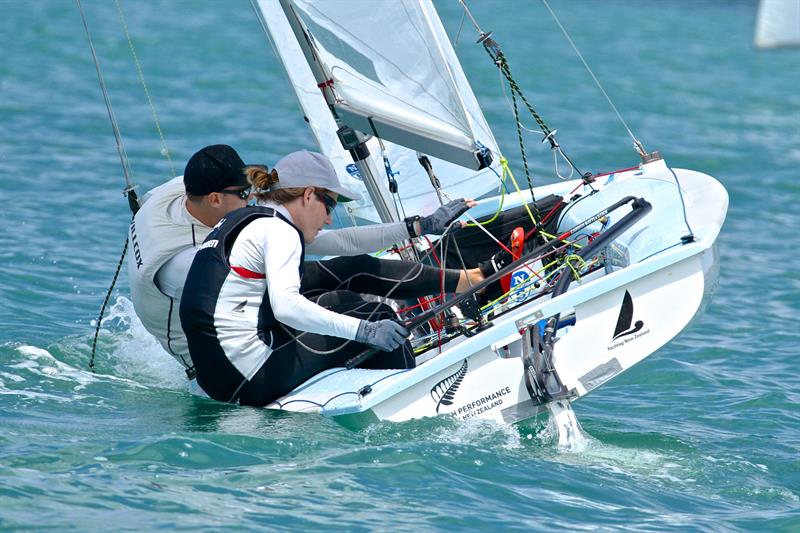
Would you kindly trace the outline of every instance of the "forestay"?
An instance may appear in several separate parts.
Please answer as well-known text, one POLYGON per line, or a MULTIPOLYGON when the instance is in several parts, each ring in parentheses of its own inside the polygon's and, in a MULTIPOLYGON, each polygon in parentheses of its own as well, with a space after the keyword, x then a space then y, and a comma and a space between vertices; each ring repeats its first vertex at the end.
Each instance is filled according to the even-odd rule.
MULTIPOLYGON (((477 170, 476 148, 486 147, 493 153, 497 170, 499 150, 433 6, 428 2, 395 2, 382 4, 379 11, 372 2, 358 0, 330 1, 318 4, 305 1, 283 1, 257 0, 254 4, 295 91, 305 116, 322 152, 332 159, 342 182, 363 192, 367 191, 349 153, 343 149, 336 135, 337 126, 343 124, 384 139, 385 152, 396 180, 406 214, 428 214, 440 204, 426 173, 417 160, 417 150, 429 156, 443 189, 451 197, 477 197, 498 188, 498 181, 492 169, 477 170), (314 49, 310 50, 304 38, 299 42, 286 14, 300 20, 303 30, 313 39, 314 49), (325 87, 341 123, 337 124, 319 87, 321 79, 325 87), (316 75, 306 58, 318 58, 316 75)), ((374 139, 368 142, 373 168, 377 170, 380 191, 388 200, 388 178, 379 143, 374 139)), ((350 209, 355 216, 370 221, 380 220, 366 193, 365 200, 350 209)))

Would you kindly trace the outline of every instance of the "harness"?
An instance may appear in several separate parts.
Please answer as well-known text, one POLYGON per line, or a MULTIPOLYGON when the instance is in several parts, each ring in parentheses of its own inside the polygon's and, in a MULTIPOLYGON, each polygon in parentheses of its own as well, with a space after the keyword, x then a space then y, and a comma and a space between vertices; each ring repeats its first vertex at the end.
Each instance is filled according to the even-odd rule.
MULTIPOLYGON (((254 287, 250 283, 264 283, 265 272, 255 272, 230 264, 230 255, 234 244, 241 231, 256 219, 277 217, 291 226, 299 234, 302 250, 298 269, 302 279, 304 271, 305 246, 301 231, 286 217, 271 207, 249 206, 231 212, 216 225, 198 251, 187 276, 181 301, 180 315, 195 367, 199 368, 198 383, 212 398, 223 401, 230 401, 231 394, 240 387, 245 378, 235 367, 228 354, 232 349, 230 339, 219 339, 216 322, 221 315, 224 320, 238 320, 220 309, 231 303, 229 290, 244 282, 252 288, 246 290, 252 303, 254 287)), ((282 339, 285 333, 276 319, 270 303, 269 287, 264 284, 264 292, 257 295, 259 302, 256 332, 259 339, 269 348, 282 339)), ((247 299, 242 299, 242 309, 247 303, 247 299)), ((231 312, 240 310, 233 306, 231 312)), ((249 320, 254 320, 251 312, 249 320)))

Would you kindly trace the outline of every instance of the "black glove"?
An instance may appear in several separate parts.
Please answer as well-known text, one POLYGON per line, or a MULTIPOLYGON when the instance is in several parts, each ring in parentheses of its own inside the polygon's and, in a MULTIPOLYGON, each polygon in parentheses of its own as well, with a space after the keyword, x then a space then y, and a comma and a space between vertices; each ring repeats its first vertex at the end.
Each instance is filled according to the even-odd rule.
POLYGON ((439 235, 443 234, 451 222, 469 209, 465 199, 461 198, 450 202, 438 208, 433 214, 421 218, 419 222, 421 230, 420 235, 430 234, 439 235))
POLYGON ((358 329, 355 340, 376 349, 386 351, 391 351, 401 346, 409 335, 408 330, 404 327, 391 319, 383 319, 385 320, 375 321, 362 320, 358 329))
POLYGON ((504 268, 513 262, 514 260, 511 254, 503 250, 501 250, 492 256, 486 261, 478 263, 481 272, 485 279, 486 278, 504 268))

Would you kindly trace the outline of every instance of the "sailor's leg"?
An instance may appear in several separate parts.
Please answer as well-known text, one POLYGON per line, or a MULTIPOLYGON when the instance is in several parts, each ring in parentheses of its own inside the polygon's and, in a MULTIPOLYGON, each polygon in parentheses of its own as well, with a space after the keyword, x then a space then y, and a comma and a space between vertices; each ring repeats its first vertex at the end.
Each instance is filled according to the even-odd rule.
MULTIPOLYGON (((365 345, 354 341, 306 332, 298 332, 281 325, 281 333, 277 335, 269 358, 253 378, 242 387, 238 399, 242 405, 264 406, 285 395, 315 375, 327 369, 344 365, 347 360, 367 349, 365 345)), ((367 302, 351 291, 334 291, 316 298, 317 303, 333 311, 362 319, 377 320, 397 317, 388 305, 377 302, 367 302)), ((378 352, 361 367, 367 368, 413 368, 415 363, 409 343, 405 344, 392 352, 378 352)))
MULTIPOLYGON (((332 291, 317 298, 317 303, 335 312, 355 317, 364 320, 376 321, 386 319, 398 319, 396 315, 390 306, 376 302, 367 302, 351 291, 332 291)), ((415 368, 415 359, 409 342, 407 341, 402 345, 391 352, 379 351, 359 366, 363 368, 378 369, 400 369, 415 368)), ((347 359, 369 348, 361 343, 352 343, 359 348, 353 353, 348 355, 347 359)))
POLYGON ((452 269, 443 269, 408 261, 380 259, 365 255, 342 257, 313 262, 307 262, 301 286, 301 292, 308 297, 332 290, 350 290, 358 293, 397 298, 412 298, 442 292, 455 292, 466 283, 464 272, 452 269))

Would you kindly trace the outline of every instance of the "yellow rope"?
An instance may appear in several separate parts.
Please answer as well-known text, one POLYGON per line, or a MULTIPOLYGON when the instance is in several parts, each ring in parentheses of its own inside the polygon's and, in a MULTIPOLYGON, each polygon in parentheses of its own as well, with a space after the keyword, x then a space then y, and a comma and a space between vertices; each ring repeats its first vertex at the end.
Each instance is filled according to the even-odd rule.
POLYGON ((553 277, 557 272, 552 272, 544 276, 540 276, 539 273, 557 264, 557 259, 545 265, 541 269, 535 272, 536 275, 531 276, 515 287, 511 290, 501 295, 493 301, 489 302, 480 308, 482 312, 494 306, 510 296, 512 292, 520 292, 527 284, 532 284, 538 281, 541 282, 548 283, 548 279, 553 277))
POLYGON ((575 280, 576 280, 580 283, 581 282, 580 271, 584 269, 587 263, 579 256, 575 254, 571 254, 566 256, 563 260, 565 264, 571 271, 575 280), (577 262, 579 267, 577 270, 573 264, 573 261, 577 262))
POLYGON ((119 0, 115 0, 116 5, 122 26, 130 48, 138 74, 144 90, 154 121, 160 139, 161 147, 161 154, 166 157, 170 167, 172 178, 176 177, 176 172, 161 128, 159 122, 155 107, 150 96, 150 94, 144 79, 143 72, 134 47, 122 9, 121 5, 119 0))
POLYGON ((502 210, 506 193, 505 179, 506 179, 508 168, 508 164, 507 159, 501 156, 500 160, 501 168, 502 169, 500 178, 501 186, 501 191, 502 191, 499 205, 497 210, 493 216, 489 219, 479 223, 467 223, 466 227, 475 227, 481 225, 486 225, 496 220, 502 210))
POLYGON ((508 175, 521 199, 523 199, 523 204, 530 218, 535 225, 537 225, 537 222, 529 207, 529 202, 524 201, 524 197, 515 179, 506 159, 505 158, 501 158, 500 162, 504 172, 508 175))

